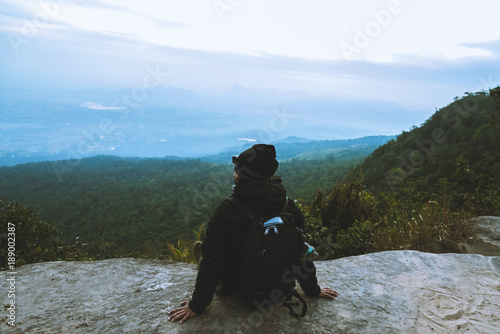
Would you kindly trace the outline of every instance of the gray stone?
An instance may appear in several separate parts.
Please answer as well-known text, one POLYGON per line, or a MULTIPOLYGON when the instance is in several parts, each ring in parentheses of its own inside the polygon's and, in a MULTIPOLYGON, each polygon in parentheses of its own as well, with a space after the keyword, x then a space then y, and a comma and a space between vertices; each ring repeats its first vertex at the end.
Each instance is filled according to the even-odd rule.
POLYGON ((468 227, 473 236, 466 240, 456 241, 443 240, 429 243, 419 250, 439 254, 442 253, 453 253, 478 254, 488 256, 500 256, 500 217, 486 216, 481 216, 468 220, 467 223, 468 227))
POLYGON ((468 222, 475 235, 474 241, 466 245, 465 244, 466 253, 500 256, 500 217, 486 216, 479 216, 468 221, 468 222))
MULTIPOLYGON (((263 310, 248 311, 236 297, 216 296, 205 313, 182 324, 169 322, 167 312, 190 298, 194 285, 197 269, 195 265, 167 261, 125 258, 91 262, 51 262, 26 265, 16 269, 16 329, 6 325, 7 309, 2 309, 1 333, 238 333, 439 333, 498 333, 500 321, 500 257, 465 254, 435 254, 412 251, 389 251, 335 260, 317 262, 319 285, 332 287, 340 293, 335 301, 318 298, 307 298, 310 309, 304 318, 297 319, 289 315, 287 309, 279 305, 263 310)), ((5 305, 9 304, 7 279, 11 276, 8 271, 0 272, 0 301, 5 305)))

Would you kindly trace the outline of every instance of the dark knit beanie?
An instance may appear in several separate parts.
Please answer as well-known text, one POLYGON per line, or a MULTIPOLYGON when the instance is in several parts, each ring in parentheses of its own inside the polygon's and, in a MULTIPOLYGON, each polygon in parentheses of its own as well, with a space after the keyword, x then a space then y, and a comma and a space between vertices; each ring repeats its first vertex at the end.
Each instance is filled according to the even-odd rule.
POLYGON ((242 177, 252 180, 263 180, 268 178, 274 174, 278 168, 278 162, 276 159, 276 153, 274 145, 259 144, 254 145, 237 156, 233 156, 233 162, 235 165, 235 172, 242 177))

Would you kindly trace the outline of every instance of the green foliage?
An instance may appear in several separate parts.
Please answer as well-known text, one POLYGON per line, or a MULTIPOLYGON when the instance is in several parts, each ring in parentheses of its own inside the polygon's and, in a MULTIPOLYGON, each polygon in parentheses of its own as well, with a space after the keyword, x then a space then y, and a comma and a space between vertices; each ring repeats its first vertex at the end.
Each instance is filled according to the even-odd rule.
POLYGON ((354 157, 350 155, 340 157, 338 156, 330 156, 323 159, 315 160, 302 160, 296 159, 285 162, 281 162, 278 171, 283 180, 284 185, 286 186, 288 195, 292 198, 299 198, 308 201, 312 199, 318 190, 323 191, 328 191, 330 186, 336 182, 342 180, 349 171, 363 161, 364 157, 354 157))
POLYGON ((62 232, 65 244, 73 244, 77 237, 80 244, 85 244, 85 251, 96 259, 123 256, 166 257, 168 252, 165 246, 166 241, 173 242, 209 220, 216 206, 230 193, 233 182, 231 166, 227 165, 216 165, 195 160, 174 161, 166 159, 130 159, 98 156, 97 157, 70 162, 50 162, 29 164, 0 168, 0 196, 7 195, 32 207, 45 219, 50 219, 62 232), (61 170, 66 171, 61 176, 55 172, 61 170), (60 166, 72 166, 65 170, 60 166))
POLYGON ((196 259, 194 255, 193 245, 195 241, 201 241, 202 236, 205 224, 203 224, 196 230, 192 230, 195 235, 195 240, 184 238, 179 239, 176 243, 171 242, 167 242, 167 246, 169 253, 168 258, 175 261, 193 263, 197 263, 196 259))
POLYGON ((434 195, 434 200, 426 201, 421 191, 415 189, 418 185, 414 182, 408 182, 401 186, 402 192, 380 192, 375 195, 365 190, 362 175, 353 178, 349 173, 346 179, 335 184, 327 198, 319 191, 308 206, 303 206, 304 215, 310 243, 315 246, 323 259, 327 259, 357 255, 378 251, 408 249, 431 251, 438 249, 445 249, 449 251, 459 251, 452 246, 459 241, 468 240, 472 235, 465 221, 473 215, 466 206, 460 209, 450 207, 452 202, 447 192, 454 185, 441 180, 441 191, 434 195))
POLYGON ((316 207, 315 209, 320 215, 323 226, 327 227, 332 233, 342 230, 348 229, 356 220, 365 221, 374 219, 376 212, 376 203, 374 197, 365 188, 362 182, 363 178, 362 173, 355 177, 349 172, 346 178, 343 182, 337 182, 332 188, 327 198, 321 193, 317 193, 316 198, 312 200, 316 207), (319 198, 322 198, 321 202, 319 198))
POLYGON ((485 180, 489 178, 492 188, 500 188, 500 155, 500 113, 493 98, 484 92, 466 93, 464 97, 439 110, 419 127, 413 127, 410 132, 403 131, 397 138, 380 147, 371 153, 359 167, 364 172, 366 185, 376 192, 395 191, 401 193, 400 188, 409 182, 416 183, 418 189, 428 201, 439 189, 439 180, 444 178, 449 179, 456 170, 455 162, 457 157, 462 156, 477 176, 482 175, 485 180))
MULTIPOLYGON (((373 250, 378 251, 408 249, 424 251, 432 250, 433 245, 450 245, 459 241, 466 240, 472 235, 467 225, 466 220, 471 217, 464 212, 454 212, 449 209, 446 202, 429 201, 425 203, 417 210, 402 210, 396 207, 384 217, 384 220, 378 225, 373 234, 373 250)), ((457 251, 457 249, 450 249, 450 251, 457 251)), ((397 206, 401 204, 393 204, 397 206)))
POLYGON ((309 242, 314 246, 324 259, 336 258, 345 256, 363 254, 372 251, 372 231, 374 227, 369 221, 377 218, 376 198, 363 186, 363 177, 360 173, 354 176, 350 171, 343 181, 336 182, 327 197, 323 192, 318 191, 308 206, 302 206, 307 234, 309 242))
POLYGON ((186 262, 195 263, 194 252, 193 254, 192 247, 193 243, 187 239, 180 239, 175 243, 167 242, 167 247, 171 254, 170 259, 180 262, 186 262))
MULTIPOLYGON (((287 142, 279 142, 274 144, 280 161, 303 160, 321 160, 331 158, 338 158, 340 161, 349 157, 364 157, 371 153, 376 148, 395 137, 393 136, 368 136, 363 138, 335 140, 327 140, 286 143, 287 142)), ((252 146, 250 143, 216 155, 208 156, 203 158, 204 161, 223 164, 231 161, 231 156, 239 154, 244 150, 252 146)))
POLYGON ((467 160, 460 155, 456 160, 456 172, 451 176, 452 183, 448 183, 446 179, 442 181, 450 188, 451 194, 451 206, 454 211, 465 211, 475 216, 482 215, 497 215, 500 211, 500 199, 498 190, 494 185, 495 183, 492 177, 488 177, 481 174, 478 175, 470 166, 467 160))
MULTIPOLYGON (((319 216, 318 208, 311 205, 308 206, 303 203, 298 203, 298 206, 301 210, 303 215, 305 232, 307 239, 310 244, 319 245, 329 236, 328 229, 324 227, 319 216)), ((324 249, 329 253, 329 246, 328 249, 324 249)))
POLYGON ((24 207, 18 202, 11 202, 4 199, 0 201, 0 219, 1 233, 6 235, 0 238, 0 256, 2 263, 0 263, 0 268, 7 268, 8 250, 7 244, 10 242, 15 245, 15 265, 18 266, 25 264, 47 261, 57 260, 59 249, 62 245, 59 238, 61 232, 52 223, 42 220, 39 214, 34 213, 32 209, 24 207))
POLYGON ((496 104, 497 111, 500 113, 500 86, 489 90, 490 94, 490 95, 494 100, 496 104))
MULTIPOLYGON (((398 249, 433 250, 432 245, 451 243, 469 238, 471 234, 465 222, 467 218, 479 215, 500 215, 500 150, 500 129, 499 88, 490 91, 495 101, 486 92, 470 93, 439 110, 419 127, 415 126, 376 149, 353 142, 354 149, 338 149, 335 142, 317 142, 316 151, 304 152, 304 144, 285 145, 278 155, 292 160, 281 161, 279 170, 289 197, 301 199, 308 239, 324 259, 363 254, 368 252, 398 249)), ((0 168, 0 196, 8 196, 34 208, 40 215, 15 203, 3 201, 0 212, 3 225, 13 221, 24 237, 19 242, 19 264, 57 259, 76 260, 90 260, 121 256, 136 256, 162 258, 193 262, 192 243, 202 238, 203 228, 217 206, 231 191, 233 170, 230 164, 219 165, 198 160, 132 159, 101 156, 77 161, 49 162, 0 168), (56 227, 41 218, 53 221, 56 227), (61 230, 64 244, 59 238, 61 230)), ((2 239, 1 256, 6 254, 2 239)))
MULTIPOLYGON (((197 160, 137 159, 98 156, 91 158, 69 162, 44 162, 0 168, 0 196, 7 195, 31 206, 43 217, 52 221, 61 231, 65 244, 74 247, 71 258, 85 258, 102 259, 111 257, 134 256, 157 258, 168 258, 170 253, 165 246, 165 242, 175 243, 181 238, 189 239, 190 232, 209 220, 215 208, 230 193, 233 182, 232 165, 218 165, 197 160), (84 253, 77 253, 81 246, 84 253)), ((290 197, 308 199, 312 197, 316 191, 342 178, 348 170, 361 160, 352 160, 350 155, 332 157, 322 160, 300 160, 281 163, 279 172, 283 177, 290 197)))
POLYGON ((71 261, 93 261, 97 259, 94 255, 89 254, 87 250, 87 245, 81 243, 77 240, 72 244, 59 247, 58 255, 58 260, 71 261))
POLYGON ((336 242, 335 253, 335 257, 342 257, 366 254, 374 251, 373 237, 375 226, 369 221, 359 221, 357 220, 345 230, 340 230, 335 237, 336 242))
POLYGON ((193 241, 201 241, 203 237, 204 233, 205 224, 203 224, 197 229, 199 230, 192 230, 195 235, 195 240, 193 241))

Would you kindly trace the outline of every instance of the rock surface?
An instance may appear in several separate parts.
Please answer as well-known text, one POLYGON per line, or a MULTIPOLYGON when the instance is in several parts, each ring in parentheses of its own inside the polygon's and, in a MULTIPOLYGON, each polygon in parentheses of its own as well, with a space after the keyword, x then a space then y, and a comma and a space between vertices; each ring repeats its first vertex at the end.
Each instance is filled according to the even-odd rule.
POLYGON ((468 221, 469 224, 476 236, 475 242, 463 245, 465 253, 486 255, 491 256, 500 256, 500 217, 486 216, 479 216, 468 221))
MULTIPOLYGON (((16 278, 16 329, 6 325, 7 309, 2 309, 1 333, 238 333, 465 333, 498 333, 500 321, 500 257, 465 254, 435 254, 412 251, 390 251, 328 261, 317 262, 319 284, 332 287, 340 293, 335 301, 308 297, 309 311, 303 319, 292 318, 284 307, 276 306, 263 312, 256 310, 250 312, 242 306, 237 298, 217 295, 205 313, 181 325, 167 321, 167 312, 191 296, 197 270, 195 265, 167 261, 125 258, 91 262, 52 262, 26 265, 18 268, 16 278)), ((8 272, 0 272, 1 302, 5 305, 9 303, 7 282, 8 272)))

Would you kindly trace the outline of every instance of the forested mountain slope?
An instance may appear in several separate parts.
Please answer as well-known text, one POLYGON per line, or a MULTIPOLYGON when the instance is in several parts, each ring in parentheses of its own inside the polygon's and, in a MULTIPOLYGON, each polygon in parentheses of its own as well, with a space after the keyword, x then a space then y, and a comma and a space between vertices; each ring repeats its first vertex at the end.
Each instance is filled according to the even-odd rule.
MULTIPOLYGON (((40 213, 41 217, 52 222, 61 229, 63 238, 71 244, 78 237, 79 243, 87 243, 87 248, 95 255, 105 250, 108 254, 160 256, 158 254, 148 254, 152 250, 166 250, 165 243, 177 241, 181 236, 192 238, 194 229, 207 222, 218 204, 232 191, 233 177, 233 164, 216 164, 190 159, 185 160, 125 158, 109 156, 97 156, 79 160, 33 163, 0 168, 0 198, 7 196, 9 201, 18 201, 40 213)), ((290 197, 309 200, 319 188, 327 191, 332 184, 344 177, 347 171, 361 162, 361 158, 353 159, 348 155, 344 157, 330 157, 318 160, 299 160, 281 163, 278 172, 283 178, 290 197)))
POLYGON ((392 140, 377 149, 367 157, 360 168, 364 171, 366 185, 380 189, 393 189, 409 182, 413 183, 418 191, 430 192, 438 188, 440 179, 454 179, 458 165, 470 166, 470 171, 477 176, 483 175, 491 178, 492 185, 500 187, 500 119, 500 113, 493 98, 485 92, 469 93, 445 107, 440 109, 423 124, 399 135, 396 140, 392 140))
POLYGON ((105 156, 100 156, 72 162, 76 165, 61 176, 55 172, 57 162, 34 163, 0 168, 0 197, 9 196, 9 200, 19 200, 25 205, 32 207, 45 219, 54 222, 62 231, 64 237, 70 241, 78 237, 82 243, 109 243, 108 248, 113 249, 123 254, 135 254, 157 243, 163 244, 168 240, 173 240, 181 235, 192 235, 191 230, 207 220, 217 202, 231 192, 231 172, 226 167, 193 160, 175 161, 163 159, 127 159, 105 156))
MULTIPOLYGON (((496 189, 500 188, 500 116, 494 100, 485 92, 464 95, 464 97, 439 110, 423 124, 377 148, 364 160, 369 144, 355 143, 346 148, 327 148, 321 143, 298 143, 276 148, 280 165, 278 172, 287 188, 289 197, 307 201, 313 199, 309 207, 303 207, 315 234, 324 238, 339 239, 344 230, 354 235, 352 240, 365 240, 365 246, 355 248, 361 253, 368 251, 366 245, 374 245, 374 235, 383 235, 385 223, 401 220, 402 227, 388 226, 398 233, 410 216, 437 192, 444 211, 464 209, 474 214, 495 214, 497 197, 496 189), (364 179, 333 185, 344 177, 350 168, 358 168, 363 171, 364 179), (360 210, 366 213, 368 207, 373 209, 371 215, 354 215, 360 210), (360 228, 367 237, 363 239, 357 234, 360 228), (446 200, 446 187, 453 188, 446 200), (374 222, 382 232, 365 222, 374 222), (339 216, 346 223, 340 227, 339 216), (314 196, 319 188, 324 193, 314 196)), ((222 165, 195 159, 175 160, 171 158, 140 159, 98 156, 79 160, 33 163, 0 168, 0 198, 8 196, 10 201, 18 201, 40 213, 43 219, 51 221, 61 229, 66 242, 73 244, 77 237, 80 243, 86 243, 89 253, 103 258, 117 255, 158 257, 167 251, 165 243, 177 241, 181 237, 193 238, 193 230, 206 223, 219 203, 231 192, 233 167, 229 160, 222 165)))
MULTIPOLYGON (((279 161, 287 161, 295 159, 308 160, 320 159, 332 157, 340 157, 340 158, 365 156, 371 153, 375 149, 380 146, 395 138, 395 136, 371 136, 352 139, 330 140, 308 140, 294 137, 290 137, 276 143, 272 143, 276 148, 279 161)), ((238 147, 229 148, 220 153, 200 158, 200 160, 217 163, 226 163, 231 161, 231 155, 237 155, 254 144, 252 143, 247 143, 238 147)))

